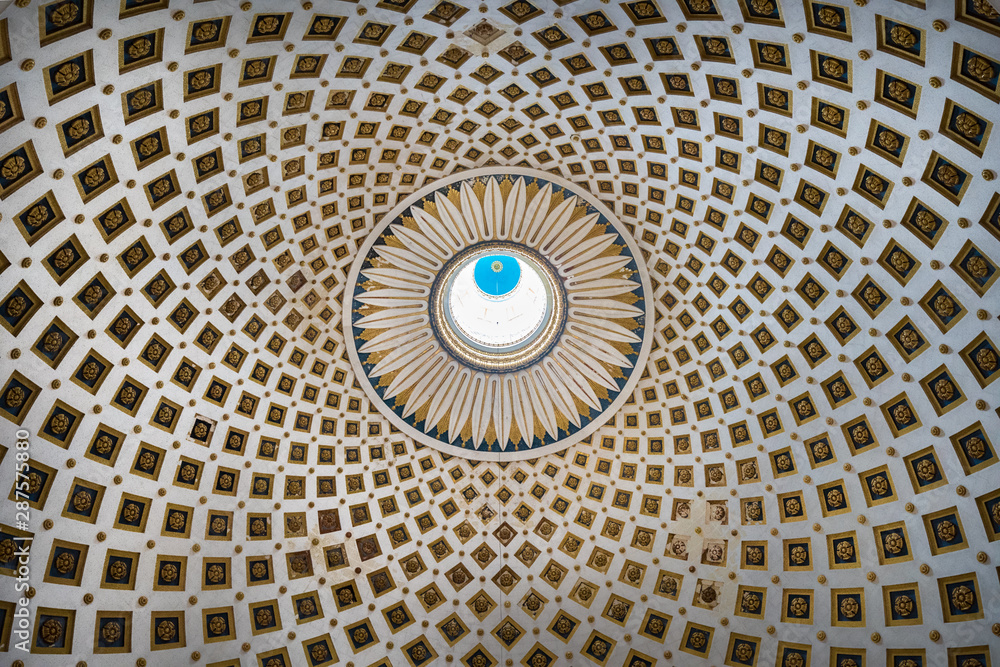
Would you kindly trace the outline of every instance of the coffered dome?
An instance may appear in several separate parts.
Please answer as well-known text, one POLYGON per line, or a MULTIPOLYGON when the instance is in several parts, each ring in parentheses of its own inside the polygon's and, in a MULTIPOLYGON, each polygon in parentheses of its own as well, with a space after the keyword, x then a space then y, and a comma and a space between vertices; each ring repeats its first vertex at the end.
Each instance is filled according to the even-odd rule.
POLYGON ((1000 223, 993 127, 1000 117, 1000 15, 988 1, 669 0, 351 1, 15 0, 0 9, 0 480, 10 509, 0 520, 0 649, 18 665, 390 666, 651 665, 975 667, 1000 659, 1000 490, 995 480, 1000 419, 997 287, 1000 223), (519 270, 509 289, 476 281, 481 259, 519 270), (28 568, 24 635, 16 576, 28 568))

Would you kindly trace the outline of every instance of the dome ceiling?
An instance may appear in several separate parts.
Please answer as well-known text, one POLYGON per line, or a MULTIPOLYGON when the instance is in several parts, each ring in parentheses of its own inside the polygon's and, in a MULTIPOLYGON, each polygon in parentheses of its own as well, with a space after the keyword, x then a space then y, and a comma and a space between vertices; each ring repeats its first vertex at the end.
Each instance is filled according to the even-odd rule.
POLYGON ((996 280, 1000 255, 1000 205, 991 138, 1000 99, 1000 18, 989 2, 705 0, 446 2, 415 0, 311 3, 153 0, 17 2, 0 12, 0 341, 0 488, 11 498, 0 526, 0 573, 12 592, 19 545, 31 536, 29 633, 19 638, 14 592, 0 599, 6 659, 29 665, 424 665, 442 661, 474 667, 572 665, 990 665, 1000 639, 1000 493, 995 478, 1000 420, 996 280), (521 461, 476 461, 423 446, 369 401, 342 326, 352 265, 393 208, 419 189, 472 168, 541 170, 591 195, 621 222, 649 276, 651 348, 636 384, 606 424, 565 450, 521 461), (26 462, 25 516, 15 516, 15 468, 26 462))

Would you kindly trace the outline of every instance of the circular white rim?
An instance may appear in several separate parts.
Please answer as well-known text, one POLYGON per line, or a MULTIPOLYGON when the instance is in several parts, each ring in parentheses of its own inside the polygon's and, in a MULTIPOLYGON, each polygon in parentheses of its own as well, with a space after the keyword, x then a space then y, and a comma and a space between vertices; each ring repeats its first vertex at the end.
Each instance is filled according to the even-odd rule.
POLYGON ((464 171, 435 181, 419 189, 397 204, 367 236, 359 249, 348 275, 344 290, 345 297, 342 310, 344 337, 353 372, 366 395, 373 404, 379 407, 379 413, 411 439, 448 454, 481 461, 516 461, 532 459, 563 450, 594 433, 627 402, 640 379, 652 345, 652 328, 655 311, 650 280, 639 245, 619 221, 616 215, 601 202, 569 180, 547 172, 527 168, 511 167, 500 173, 494 168, 483 168, 464 171), (499 451, 487 451, 456 446, 436 438, 413 426, 386 404, 364 372, 353 334, 354 324, 352 316, 354 296, 365 260, 385 230, 412 206, 429 195, 449 185, 477 178, 493 178, 502 176, 536 178, 564 188, 598 212, 605 219, 627 246, 637 268, 636 272, 643 291, 644 333, 633 369, 613 400, 597 416, 569 435, 552 443, 531 448, 499 451))
POLYGON ((557 341, 566 324, 567 304, 566 290, 554 268, 542 257, 525 246, 505 241, 488 241, 465 248, 445 262, 430 288, 429 309, 430 325, 441 344, 452 357, 475 370, 490 373, 513 372, 527 368, 542 358, 557 341), (448 291, 453 280, 465 265, 466 258, 478 258, 485 252, 493 252, 500 250, 529 262, 536 271, 544 276, 541 282, 546 292, 545 297, 549 310, 548 317, 543 317, 542 325, 524 344, 498 348, 474 344, 464 336, 456 324, 449 320, 448 291))
POLYGON ((515 286, 507 292, 495 296, 482 291, 474 275, 479 262, 498 253, 484 249, 482 253, 465 260, 448 285, 444 286, 447 302, 446 321, 467 344, 485 351, 511 351, 527 346, 535 339, 552 312, 552 287, 546 285, 541 273, 527 260, 511 257, 520 267, 519 279, 515 286))

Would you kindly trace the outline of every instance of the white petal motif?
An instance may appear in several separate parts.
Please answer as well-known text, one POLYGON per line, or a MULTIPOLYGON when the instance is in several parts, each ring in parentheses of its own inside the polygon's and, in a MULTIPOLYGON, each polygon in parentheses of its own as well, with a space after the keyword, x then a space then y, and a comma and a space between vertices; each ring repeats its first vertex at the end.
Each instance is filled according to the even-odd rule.
POLYGON ((361 253, 371 259, 363 269, 359 259, 348 278, 347 293, 355 296, 345 318, 352 361, 372 358, 374 365, 358 378, 371 399, 386 402, 384 412, 407 434, 425 444, 464 448, 469 454, 526 456, 537 450, 535 436, 543 431, 552 448, 592 431, 627 398, 646 362, 652 333, 645 325, 652 313, 647 299, 649 280, 634 242, 599 202, 543 174, 533 183, 525 174, 499 175, 485 171, 448 177, 403 202, 367 239, 361 253), (464 249, 484 241, 524 244, 550 264, 565 320, 564 329, 556 329, 547 352, 527 367, 493 371, 476 370, 450 355, 437 339, 428 305, 439 274, 470 253, 464 249), (588 206, 591 213, 579 216, 580 206, 588 206), (373 389, 380 384, 385 387, 380 396, 373 389))

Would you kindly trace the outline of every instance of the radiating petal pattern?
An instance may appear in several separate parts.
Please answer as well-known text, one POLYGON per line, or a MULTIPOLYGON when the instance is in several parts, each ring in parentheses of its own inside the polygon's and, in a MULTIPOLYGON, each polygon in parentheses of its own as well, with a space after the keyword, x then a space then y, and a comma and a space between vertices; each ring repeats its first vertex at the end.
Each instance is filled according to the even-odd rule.
POLYGON ((474 454, 491 455, 531 452, 568 445, 597 425, 642 369, 648 346, 646 273, 626 234, 619 233, 612 218, 589 198, 548 177, 525 174, 468 174, 414 195, 369 236, 368 247, 359 255, 348 291, 355 296, 344 323, 353 333, 350 349, 365 370, 372 400, 384 401, 413 438, 438 447, 456 446, 474 454), (566 314, 543 354, 526 367, 506 365, 481 373, 452 358, 434 339, 442 333, 428 317, 430 296, 448 263, 479 243, 507 241, 534 253, 558 276, 555 299, 565 304, 566 314))

